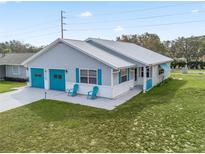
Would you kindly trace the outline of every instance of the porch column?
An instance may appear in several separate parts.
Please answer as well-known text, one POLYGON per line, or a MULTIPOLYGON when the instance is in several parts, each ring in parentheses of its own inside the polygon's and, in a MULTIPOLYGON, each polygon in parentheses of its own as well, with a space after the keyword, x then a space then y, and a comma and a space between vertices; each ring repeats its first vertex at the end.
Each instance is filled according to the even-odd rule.
POLYGON ((26 72, 28 79, 27 86, 31 86, 31 72, 29 67, 27 65, 26 72))
POLYGON ((146 75, 147 73, 146 74, 147 69, 146 71, 146 66, 144 66, 143 69, 143 93, 147 92, 146 91, 146 87, 147 79, 146 75))
POLYGON ((111 86, 115 85, 114 84, 113 81, 114 83, 113 78, 113 69, 111 69, 111 86))
POLYGON ((114 95, 114 89, 113 84, 114 86, 113 75, 113 69, 111 69, 111 77, 110 75, 111 79, 110 77, 111 81, 111 85, 110 87, 111 93, 111 98, 112 98, 116 97, 114 95))
POLYGON ((47 91, 50 87, 49 86, 49 69, 45 68, 44 71, 44 80, 45 88, 47 91))

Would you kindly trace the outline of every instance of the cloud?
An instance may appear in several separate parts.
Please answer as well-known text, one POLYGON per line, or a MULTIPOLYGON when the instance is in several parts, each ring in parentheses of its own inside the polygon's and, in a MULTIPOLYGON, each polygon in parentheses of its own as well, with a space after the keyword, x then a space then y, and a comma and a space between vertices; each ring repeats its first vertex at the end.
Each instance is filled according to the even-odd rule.
POLYGON ((114 28, 114 31, 118 32, 119 31, 123 31, 124 29, 124 28, 120 26, 116 26, 118 27, 114 28))
POLYGON ((190 12, 194 13, 198 13, 200 11, 197 9, 195 9, 190 12))
POLYGON ((92 13, 88 11, 84 12, 79 15, 82 17, 87 17, 92 16, 92 13))
POLYGON ((0 0, 0 4, 4 4, 8 2, 9 1, 2 1, 0 0))

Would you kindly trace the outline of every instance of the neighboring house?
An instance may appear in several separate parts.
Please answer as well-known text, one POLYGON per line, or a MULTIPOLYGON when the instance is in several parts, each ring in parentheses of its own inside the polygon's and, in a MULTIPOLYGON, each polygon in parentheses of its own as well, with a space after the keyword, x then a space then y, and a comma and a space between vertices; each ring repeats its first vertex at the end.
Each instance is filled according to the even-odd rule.
POLYGON ((65 91, 67 89, 72 88, 75 83, 79 83, 79 94, 86 94, 91 90, 94 85, 99 85, 99 91, 98 96, 110 98, 114 98, 128 91, 136 86, 140 87, 144 92, 150 89, 168 77, 170 73, 170 63, 172 59, 152 51, 131 43, 118 42, 114 41, 90 38, 84 41, 65 39, 58 39, 24 62, 26 68, 28 66, 29 81, 29 85, 33 87, 48 89, 65 91))
POLYGON ((22 63, 27 59, 33 55, 35 55, 32 53, 11 53, 7 54, 0 54, 0 79, 12 80, 19 81, 24 81, 28 80, 28 75, 25 73, 27 73, 26 69, 22 63))

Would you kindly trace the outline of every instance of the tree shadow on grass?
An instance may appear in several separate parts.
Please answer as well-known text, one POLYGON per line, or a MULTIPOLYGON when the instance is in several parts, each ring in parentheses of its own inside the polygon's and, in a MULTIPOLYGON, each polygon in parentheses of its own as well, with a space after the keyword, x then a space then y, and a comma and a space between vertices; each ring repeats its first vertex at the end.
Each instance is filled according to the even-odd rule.
POLYGON ((140 113, 143 109, 151 107, 155 105, 166 104, 173 102, 171 101, 175 96, 180 89, 182 87, 188 82, 184 80, 177 80, 170 78, 158 85, 151 90, 144 94, 145 93, 140 93, 140 94, 134 97, 127 102, 116 108, 116 109, 112 111, 115 112, 119 114, 128 114, 132 113, 136 114, 140 113))

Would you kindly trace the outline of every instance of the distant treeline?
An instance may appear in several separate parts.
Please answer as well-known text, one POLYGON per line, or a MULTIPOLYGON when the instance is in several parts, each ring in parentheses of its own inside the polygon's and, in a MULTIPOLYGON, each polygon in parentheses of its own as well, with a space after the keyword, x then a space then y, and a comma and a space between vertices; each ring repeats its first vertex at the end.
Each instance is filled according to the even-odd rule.
POLYGON ((176 60, 175 61, 172 66, 175 67, 181 67, 187 62, 188 67, 193 68, 204 67, 203 59, 204 61, 205 59, 205 36, 196 36, 198 37, 193 36, 185 38, 186 37, 180 37, 174 40, 162 41, 160 39, 158 35, 156 34, 144 33, 146 34, 138 35, 123 35, 117 38, 118 41, 131 42, 136 44, 154 51, 172 58, 176 60), (176 62, 181 58, 185 59, 185 62, 176 62))
POLYGON ((32 45, 15 40, 11 40, 13 41, 8 41, 0 43, 0 53, 25 53, 30 52, 28 53, 33 53, 37 52, 43 48, 41 47, 36 47, 32 45))
POLYGON ((171 68, 176 69, 180 69, 186 67, 186 64, 188 68, 191 69, 205 69, 205 62, 201 61, 190 61, 186 63, 187 62, 182 61, 178 61, 174 60, 171 64, 171 68))
MULTIPOLYGON (((137 35, 138 34, 130 35, 123 35, 119 37, 117 37, 117 41, 121 41, 134 43, 141 46, 159 53, 170 57, 176 60, 174 61, 173 61, 171 66, 174 68, 179 68, 183 67, 187 64, 188 67, 197 69, 198 68, 205 68, 204 66, 205 58, 205 36, 196 36, 198 37, 193 36, 185 38, 186 37, 180 37, 174 40, 162 41, 160 39, 158 35, 157 34, 143 33, 145 34, 137 35), (182 61, 178 59, 180 59, 185 59, 182 61)), ((25 43, 15 40, 11 40, 13 41, 8 41, 1 43, 0 44, 0 53, 23 53, 28 52, 33 53, 37 52, 43 48, 44 47, 37 47, 30 44, 25 43)))

